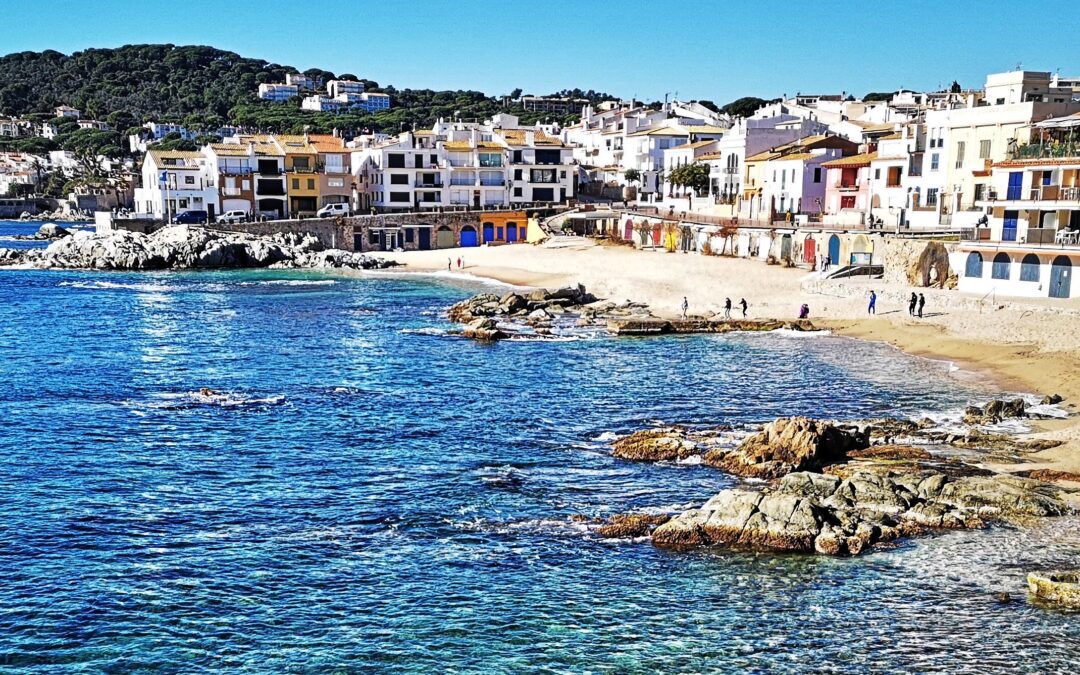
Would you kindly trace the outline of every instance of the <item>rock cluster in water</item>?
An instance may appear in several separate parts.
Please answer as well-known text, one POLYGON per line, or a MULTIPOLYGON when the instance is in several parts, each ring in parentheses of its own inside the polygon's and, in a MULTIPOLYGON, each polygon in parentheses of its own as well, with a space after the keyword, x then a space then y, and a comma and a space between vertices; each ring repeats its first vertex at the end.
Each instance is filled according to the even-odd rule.
POLYGON ((986 425, 998 423, 1007 418, 1023 418, 1027 416, 1026 409, 1026 404, 1023 399, 1017 398, 1010 400, 993 400, 981 407, 977 406, 970 406, 965 409, 963 420, 966 424, 982 424, 986 425))
MULTIPOLYGON (((889 419, 844 425, 800 416, 775 420, 736 442, 731 428, 692 431, 677 427, 639 431, 612 443, 615 457, 638 461, 682 461, 694 458, 733 475, 773 481, 764 488, 740 487, 721 492, 696 509, 673 516, 621 514, 595 529, 601 537, 651 536, 654 544, 663 547, 727 546, 766 550, 812 552, 833 555, 854 555, 885 542, 939 528, 970 528, 997 521, 1061 515, 1069 512, 1056 487, 1034 478, 999 474, 901 442, 950 444, 957 447, 1022 452, 1054 446, 1058 441, 1022 441, 973 429, 966 434, 946 433, 933 428, 932 422, 889 419)), ((999 403, 981 407, 999 415, 999 403)))
POLYGON ((19 240, 42 241, 51 241, 72 235, 70 231, 54 223, 44 223, 34 234, 28 235, 17 235, 13 238, 19 240))
POLYGON ((1037 598, 1047 603, 1070 609, 1080 609, 1080 570, 1064 571, 1034 572, 1028 574, 1027 579, 1029 592, 1037 598))
POLYGON ((313 235, 277 234, 267 236, 219 231, 206 228, 172 224, 151 234, 123 231, 96 233, 81 231, 57 240, 44 249, 14 250, 0 250, 0 259, 9 264, 28 263, 35 267, 124 270, 150 270, 196 268, 242 268, 263 267, 286 268, 340 268, 369 269, 390 267, 396 263, 358 253, 326 248, 313 235))
POLYGON ((526 293, 509 292, 503 295, 481 294, 457 303, 448 312, 450 320, 466 325, 460 332, 464 336, 485 341, 508 339, 525 332, 537 335, 549 335, 556 326, 583 329, 603 329, 615 335, 646 335, 672 333, 717 333, 739 331, 767 331, 785 328, 796 330, 812 330, 813 326, 807 321, 724 319, 697 317, 682 319, 662 319, 655 316, 646 304, 628 301, 619 303, 608 300, 599 300, 579 284, 553 290, 539 289, 526 293))

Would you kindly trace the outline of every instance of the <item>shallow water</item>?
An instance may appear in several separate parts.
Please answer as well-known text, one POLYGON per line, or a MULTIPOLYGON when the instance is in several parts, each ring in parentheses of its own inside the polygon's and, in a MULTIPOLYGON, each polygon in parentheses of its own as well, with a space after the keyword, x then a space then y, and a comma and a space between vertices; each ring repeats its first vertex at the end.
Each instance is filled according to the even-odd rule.
POLYGON ((705 466, 632 464, 610 458, 604 438, 655 423, 750 423, 792 413, 844 418, 946 411, 994 394, 977 380, 950 374, 948 364, 905 357, 885 347, 833 337, 770 334, 478 344, 441 335, 444 308, 479 288, 461 281, 375 276, 360 279, 285 272, 117 273, 6 271, 0 295, 0 666, 15 672, 339 672, 388 671, 695 672, 725 670, 1074 671, 1080 650, 1075 617, 1031 606, 1023 597, 1027 569, 1076 564, 1080 527, 1072 520, 1046 521, 1033 528, 947 533, 850 560, 719 552, 670 553, 644 543, 597 541, 570 519, 636 509, 676 509, 698 504, 734 481, 705 466), (1015 599, 1002 606, 991 595, 1002 589, 1015 599))

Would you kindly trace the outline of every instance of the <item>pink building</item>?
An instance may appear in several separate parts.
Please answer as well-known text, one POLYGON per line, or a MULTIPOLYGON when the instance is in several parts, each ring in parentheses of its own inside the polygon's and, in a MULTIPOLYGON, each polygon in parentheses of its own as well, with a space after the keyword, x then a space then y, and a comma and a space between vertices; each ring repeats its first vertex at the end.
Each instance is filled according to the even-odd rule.
POLYGON ((841 158, 821 164, 827 171, 825 194, 825 222, 847 225, 863 225, 870 208, 871 163, 877 158, 877 152, 868 152, 841 158))

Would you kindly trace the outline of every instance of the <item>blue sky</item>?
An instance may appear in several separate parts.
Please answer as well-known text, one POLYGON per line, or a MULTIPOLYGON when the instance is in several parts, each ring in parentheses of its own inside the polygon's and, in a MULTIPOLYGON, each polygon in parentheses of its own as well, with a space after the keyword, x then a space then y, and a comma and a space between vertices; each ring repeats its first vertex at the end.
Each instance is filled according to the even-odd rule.
POLYGON ((184 0, 178 3, 114 0, 76 3, 70 0, 0 0, 0 53, 50 49, 65 52, 135 43, 206 44, 281 64, 346 72, 399 87, 468 88, 500 95, 518 87, 537 95, 575 86, 656 101, 676 91, 682 99, 710 99, 722 104, 743 94, 768 97, 805 92, 848 92, 857 95, 900 87, 931 90, 957 79, 964 87, 982 85, 986 73, 1012 69, 1019 63, 1029 70, 1058 70, 1064 75, 1080 75, 1080 52, 1061 30, 1076 15, 1076 3, 1045 0, 1034 6, 996 0, 822 2, 690 0, 508 0, 426 0, 409 2, 354 0, 184 0))

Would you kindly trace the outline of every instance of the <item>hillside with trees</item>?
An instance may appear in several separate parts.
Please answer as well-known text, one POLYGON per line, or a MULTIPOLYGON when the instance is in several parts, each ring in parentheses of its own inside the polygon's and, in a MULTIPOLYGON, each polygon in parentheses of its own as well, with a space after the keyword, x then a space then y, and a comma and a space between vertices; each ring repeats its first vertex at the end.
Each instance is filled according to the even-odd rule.
MULTIPOLYGON (((285 75, 298 69, 206 46, 129 45, 114 49, 91 49, 66 55, 53 51, 15 53, 0 57, 0 114, 48 120, 57 105, 69 105, 80 109, 85 117, 107 121, 120 134, 149 120, 181 123, 195 131, 210 131, 230 122, 269 132, 328 132, 336 128, 350 134, 365 131, 398 132, 405 129, 429 127, 438 118, 482 119, 502 110, 518 115, 525 124, 544 120, 568 123, 577 117, 525 112, 511 97, 498 98, 476 91, 442 91, 380 87, 378 82, 315 68, 302 72, 320 79, 355 79, 364 83, 367 90, 390 94, 393 108, 373 114, 365 112, 321 113, 300 110, 300 99, 278 104, 257 99, 256 91, 260 83, 284 81, 285 75)), ((574 89, 558 93, 598 101, 611 98, 607 93, 574 89)), ((107 139, 110 147, 119 139, 107 139)))

